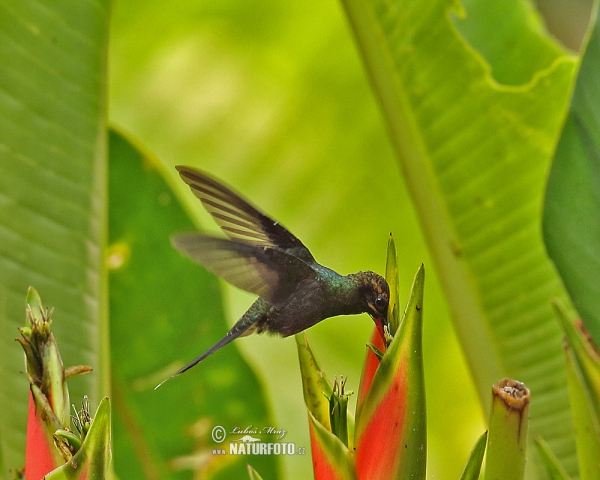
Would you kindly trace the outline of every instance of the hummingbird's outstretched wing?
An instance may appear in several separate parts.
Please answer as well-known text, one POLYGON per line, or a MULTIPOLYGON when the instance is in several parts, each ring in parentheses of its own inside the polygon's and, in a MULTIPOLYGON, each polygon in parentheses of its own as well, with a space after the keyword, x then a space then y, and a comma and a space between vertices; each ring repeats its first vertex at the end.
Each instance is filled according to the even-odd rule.
POLYGON ((186 166, 175 166, 181 177, 188 185, 222 229, 232 240, 254 245, 276 247, 309 263, 315 263, 314 257, 301 241, 280 224, 270 218, 230 189, 203 172, 186 166))
POLYGON ((267 245, 262 246, 225 239, 207 236, 196 233, 177 235, 171 239, 175 248, 220 277, 235 286, 257 295, 274 304, 282 303, 296 290, 301 282, 315 279, 317 272, 307 263, 298 257, 267 245))

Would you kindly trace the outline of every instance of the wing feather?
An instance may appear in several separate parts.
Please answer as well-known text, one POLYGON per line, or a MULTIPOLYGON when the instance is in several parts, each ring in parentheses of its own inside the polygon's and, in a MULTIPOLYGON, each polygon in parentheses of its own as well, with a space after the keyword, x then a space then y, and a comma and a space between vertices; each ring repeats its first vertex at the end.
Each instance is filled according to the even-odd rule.
POLYGON ((305 280, 316 278, 316 272, 312 267, 301 259, 276 248, 207 236, 196 233, 177 235, 171 239, 175 248, 223 279, 235 286, 260 296, 274 304, 282 303, 295 291, 299 283, 305 280))
POLYGON ((270 218, 230 189, 203 172, 189 167, 177 166, 177 170, 182 178, 229 238, 235 241, 258 246, 268 246, 280 249, 291 255, 295 256, 308 263, 315 263, 314 257, 299 239, 292 234, 284 227, 270 218))

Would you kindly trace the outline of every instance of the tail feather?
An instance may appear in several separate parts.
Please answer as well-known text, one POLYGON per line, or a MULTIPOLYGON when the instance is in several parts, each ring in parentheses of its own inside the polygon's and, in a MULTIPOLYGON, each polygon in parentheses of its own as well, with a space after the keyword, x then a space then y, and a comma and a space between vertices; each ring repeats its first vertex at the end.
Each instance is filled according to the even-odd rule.
POLYGON ((251 333, 254 329, 250 329, 256 324, 250 323, 245 325, 238 322, 225 336, 210 348, 192 361, 177 371, 157 385, 153 390, 156 390, 169 380, 174 377, 179 375, 190 369, 206 358, 210 355, 239 337, 251 333))

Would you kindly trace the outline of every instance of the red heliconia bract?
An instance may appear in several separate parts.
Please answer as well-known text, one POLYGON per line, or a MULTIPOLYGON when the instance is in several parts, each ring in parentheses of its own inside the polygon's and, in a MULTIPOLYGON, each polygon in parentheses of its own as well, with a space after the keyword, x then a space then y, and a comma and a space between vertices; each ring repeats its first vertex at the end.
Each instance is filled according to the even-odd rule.
POLYGON ((399 367, 388 390, 377 406, 363 432, 357 445, 356 460, 356 472, 359 480, 388 480, 391 472, 397 471, 400 458, 398 450, 404 448, 397 442, 388 443, 384 440, 401 438, 400 432, 402 431, 406 421, 407 391, 408 386, 407 381, 406 366, 403 361, 399 367))
POLYGON ((54 447, 48 444, 48 440, 43 421, 37 411, 33 396, 30 390, 29 395, 28 420, 27 425, 25 479, 30 480, 41 479, 55 468, 57 464, 53 455, 54 447))
MULTIPOLYGON (((360 408, 371 386, 372 381, 380 362, 380 360, 371 348, 367 348, 367 352, 366 354, 361 377, 361 382, 359 387, 357 403, 357 410, 360 408)), ((385 352, 385 345, 383 340, 377 329, 374 329, 371 339, 371 343, 382 352, 385 352)))
POLYGON ((327 419, 327 396, 336 393, 322 371, 305 335, 296 337, 303 381, 305 402, 308 409, 315 480, 343 479, 360 480, 384 480, 403 479, 424 480, 426 471, 426 422, 422 351, 422 325, 424 270, 422 265, 415 276, 408 303, 390 344, 386 347, 379 331, 375 329, 372 336, 373 349, 368 348, 363 369, 357 405, 356 421, 348 414, 348 424, 341 429, 333 429, 334 419, 327 419), (348 448, 344 443, 347 436, 348 448), (339 432, 349 432, 345 436, 339 432))

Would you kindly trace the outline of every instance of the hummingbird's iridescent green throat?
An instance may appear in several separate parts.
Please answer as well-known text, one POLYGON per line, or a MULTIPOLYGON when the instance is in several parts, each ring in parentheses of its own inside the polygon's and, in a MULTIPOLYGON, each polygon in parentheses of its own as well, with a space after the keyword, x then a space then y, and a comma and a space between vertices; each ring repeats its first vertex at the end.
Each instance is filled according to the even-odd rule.
POLYGON ((271 219, 238 195, 205 173, 189 167, 176 166, 180 175, 229 238, 218 238, 195 233, 180 235, 173 238, 172 243, 179 251, 233 285, 260 296, 222 339, 201 355, 168 378, 181 374, 236 338, 253 332, 278 334, 284 337, 298 333, 329 317, 367 312, 372 317, 382 337, 388 321, 389 286, 383 277, 371 271, 360 272, 344 276, 318 263, 303 243, 279 223, 271 219))

